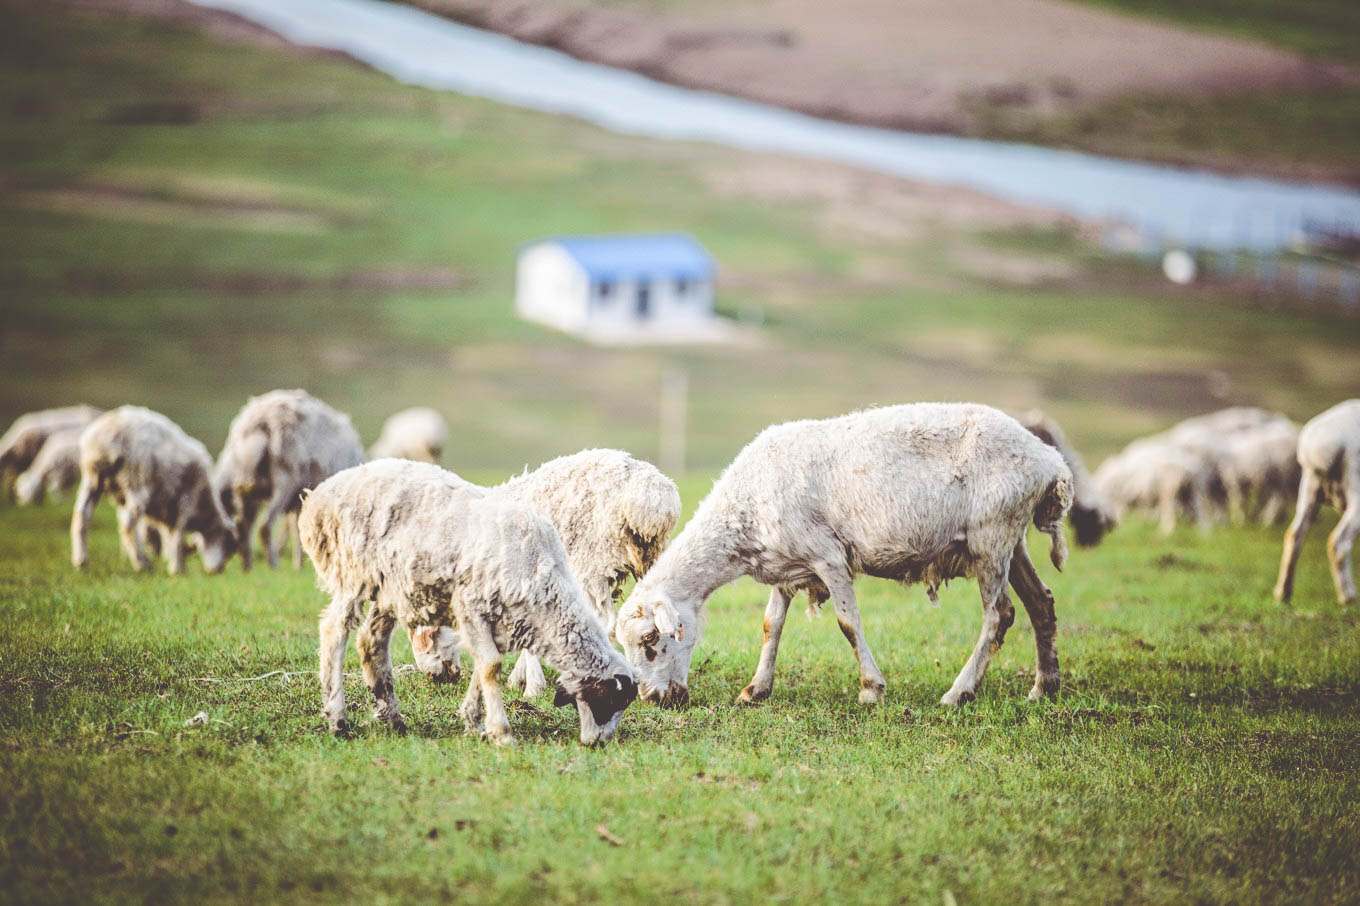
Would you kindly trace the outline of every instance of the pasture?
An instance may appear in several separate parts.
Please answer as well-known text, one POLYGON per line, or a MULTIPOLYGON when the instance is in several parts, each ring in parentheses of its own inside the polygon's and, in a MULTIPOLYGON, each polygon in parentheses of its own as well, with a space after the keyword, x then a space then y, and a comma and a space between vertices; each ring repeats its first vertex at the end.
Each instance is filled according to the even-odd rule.
MULTIPOLYGON (((858 705, 855 663, 832 618, 790 616, 772 700, 755 709, 733 703, 759 653, 763 591, 745 580, 716 594, 691 677, 692 707, 678 713, 635 702, 611 746, 587 751, 576 742, 576 713, 541 700, 511 705, 518 748, 503 751, 464 734, 455 711, 463 686, 435 688, 417 673, 399 674, 396 688, 412 732, 402 739, 373 724, 351 645, 348 688, 357 738, 332 740, 319 711, 315 615, 324 601, 309 569, 204 577, 193 560, 185 577, 133 574, 118 551, 109 508, 99 510, 87 576, 68 566, 64 507, 1 511, 0 602, 7 623, 0 649, 0 772, 6 793, 0 806, 1 896, 13 902, 192 900, 198 902, 349 901, 638 902, 664 898, 698 902, 923 902, 1048 901, 1354 902, 1360 882, 1360 619, 1334 603, 1317 536, 1306 553, 1294 607, 1269 600, 1279 533, 1252 528, 1158 538, 1149 525, 1126 524, 1096 551, 1074 551, 1064 575, 1040 565, 1057 596, 1064 689, 1056 700, 1029 705, 1034 639, 1021 615, 972 706, 952 711, 937 704, 977 637, 976 586, 955 581, 934 610, 921 592, 874 580, 859 583, 865 628, 890 686, 879 707, 858 705), (183 726, 200 709, 210 717, 206 727, 183 726)), ((706 487, 696 479, 681 486, 689 510, 706 487)), ((395 659, 411 661, 403 638, 395 659)))
MULTIPOLYGON (((1022 613, 973 704, 956 712, 936 704, 978 637, 976 586, 956 581, 933 610, 921 592, 870 580, 859 584, 865 629, 889 684, 881 706, 859 706, 854 662, 832 618, 789 618, 772 700, 755 710, 733 704, 756 664, 764 592, 744 581, 713 597, 685 712, 633 705, 613 746, 582 750, 573 713, 537 699, 510 712, 519 747, 502 751, 461 733, 459 693, 401 673, 396 688, 412 732, 401 739, 373 726, 359 679, 349 680, 357 738, 341 743, 324 732, 315 677, 318 592, 310 569, 203 575, 134 574, 119 553, 108 504, 96 511, 88 573, 69 566, 69 498, 34 509, 0 509, 0 902, 524 901, 1046 901, 1356 902, 1360 890, 1360 616, 1335 604, 1321 549, 1334 513, 1312 529, 1291 608, 1270 601, 1281 531, 1251 527, 1161 537, 1133 521, 1094 551, 1073 550, 1065 575, 1039 563, 1056 596, 1064 689, 1056 700, 1029 705, 1034 640, 1022 613)), ((1232 401, 1270 406, 1303 420, 1360 387, 1360 320, 1340 313, 1292 310, 1229 285, 1171 291, 1143 264, 1103 256, 1075 226, 968 196, 751 154, 622 138, 579 124, 400 86, 338 58, 304 53, 218 26, 128 14, 122 2, 0 3, 8 27, 0 32, 0 421, 49 404, 140 402, 167 413, 215 452, 247 394, 301 385, 352 415, 366 442, 391 410, 418 402, 440 405, 455 429, 445 464, 487 482, 557 454, 606 443, 654 458, 657 377, 676 364, 690 371, 690 475, 679 477, 687 514, 734 452, 766 423, 889 402, 969 398, 1015 409, 1043 403, 1094 464, 1129 438, 1232 401), (560 231, 691 229, 722 261, 719 309, 764 316, 758 345, 693 351, 597 350, 517 322, 510 313, 512 260, 519 242, 560 231)))

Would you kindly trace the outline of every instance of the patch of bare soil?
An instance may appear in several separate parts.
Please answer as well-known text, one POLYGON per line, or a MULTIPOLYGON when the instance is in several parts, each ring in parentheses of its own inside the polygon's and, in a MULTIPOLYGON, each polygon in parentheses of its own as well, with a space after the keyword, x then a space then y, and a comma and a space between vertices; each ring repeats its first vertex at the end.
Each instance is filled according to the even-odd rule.
POLYGON ((1052 0, 772 0, 670 6, 648 0, 413 0, 415 5, 456 20, 562 50, 583 59, 631 69, 668 82, 735 95, 838 120, 914 130, 959 133, 973 130, 978 105, 1045 113, 1072 111, 1116 95, 1215 93, 1335 82, 1336 71, 1264 45, 1194 32, 1052 0))

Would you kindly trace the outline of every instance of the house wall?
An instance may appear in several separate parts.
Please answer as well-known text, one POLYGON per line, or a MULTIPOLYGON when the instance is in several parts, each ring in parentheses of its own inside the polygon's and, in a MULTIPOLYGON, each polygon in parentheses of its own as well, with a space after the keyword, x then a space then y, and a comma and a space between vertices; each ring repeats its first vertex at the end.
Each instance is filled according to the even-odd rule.
POLYGON ((575 261, 560 247, 551 243, 543 243, 529 247, 521 252, 517 262, 516 281, 516 310, 521 316, 567 330, 578 330, 585 326, 588 315, 587 297, 589 288, 586 274, 575 261))
MULTIPOLYGON (((649 292, 648 313, 646 319, 649 323, 704 320, 712 316, 713 287, 711 281, 690 282, 684 295, 677 293, 675 280, 669 278, 647 281, 649 292)), ((633 323, 639 319, 638 306, 639 281, 629 280, 612 283, 609 295, 600 297, 597 284, 591 287, 589 305, 591 323, 633 323)))

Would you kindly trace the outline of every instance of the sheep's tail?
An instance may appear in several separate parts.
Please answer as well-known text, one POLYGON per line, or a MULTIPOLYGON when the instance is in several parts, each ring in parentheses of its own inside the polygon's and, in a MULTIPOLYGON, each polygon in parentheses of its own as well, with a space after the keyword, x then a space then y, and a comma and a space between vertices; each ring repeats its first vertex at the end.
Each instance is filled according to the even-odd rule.
POLYGON ((1045 491, 1033 515, 1034 526, 1051 538, 1050 557, 1055 567, 1061 572, 1067 556, 1067 546, 1063 530, 1062 521, 1072 504, 1074 494, 1072 477, 1069 472, 1055 478, 1045 491))

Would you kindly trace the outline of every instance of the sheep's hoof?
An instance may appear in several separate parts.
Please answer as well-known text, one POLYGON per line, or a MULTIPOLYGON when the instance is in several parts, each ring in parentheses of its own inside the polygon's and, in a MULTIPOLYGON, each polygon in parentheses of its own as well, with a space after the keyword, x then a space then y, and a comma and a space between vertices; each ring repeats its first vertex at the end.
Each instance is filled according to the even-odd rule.
POLYGON ((351 736, 351 729, 347 720, 343 718, 331 724, 331 732, 334 737, 338 739, 349 739, 351 736))
POLYGON ((1043 677, 1038 677, 1028 696, 1029 701, 1035 702, 1045 697, 1054 695, 1059 691, 1061 683, 1059 676, 1043 677))
POLYGON ((1289 603, 1292 590, 1282 585, 1277 585, 1273 591, 1273 595, 1276 601, 1282 603, 1289 603))
POLYGON ((768 699, 771 693, 771 688, 758 689, 752 684, 746 686, 740 693, 738 697, 738 703, 746 705, 756 705, 768 699))
POLYGON ((952 707, 965 705, 975 700, 976 696, 973 691, 963 690, 958 691, 951 689, 942 696, 940 703, 943 705, 952 707))
POLYGON ((514 747, 516 744, 514 737, 507 730, 496 733, 484 733, 483 736, 490 742, 498 746, 509 747, 514 747))
POLYGON ((858 697, 860 702, 864 704, 876 704, 881 701, 884 695, 884 686, 877 684, 868 684, 863 686, 858 697))
POLYGON ((542 683, 532 682, 526 682, 523 692, 523 699, 533 699, 543 694, 547 688, 546 681, 542 683))
POLYGON ((387 722, 391 730, 400 736, 406 736, 408 733, 408 726, 402 717, 398 715, 388 720, 387 722))

